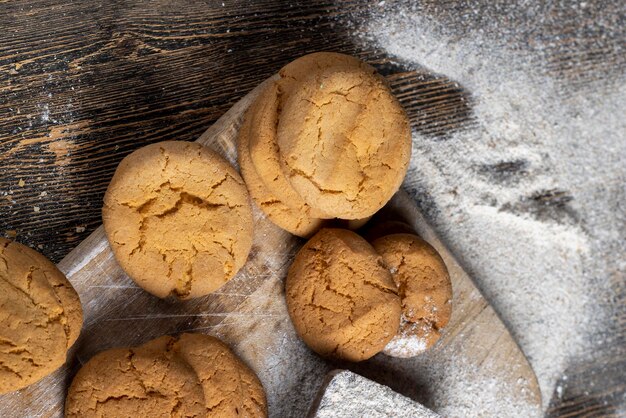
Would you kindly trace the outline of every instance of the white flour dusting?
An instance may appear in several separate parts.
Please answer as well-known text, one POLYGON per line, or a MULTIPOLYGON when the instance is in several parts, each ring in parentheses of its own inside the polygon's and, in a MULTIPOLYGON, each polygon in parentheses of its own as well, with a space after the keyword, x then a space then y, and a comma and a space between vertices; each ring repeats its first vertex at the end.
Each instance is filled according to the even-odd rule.
MULTIPOLYGON (((535 44, 533 52, 507 47, 501 39, 487 36, 477 30, 455 35, 455 27, 445 27, 419 9, 378 15, 361 25, 358 34, 365 45, 375 44, 407 66, 445 76, 457 82, 472 95, 473 122, 444 138, 433 138, 414 132, 413 156, 405 187, 419 201, 429 202, 422 209, 447 243, 460 258, 483 292, 509 326, 537 373, 545 407, 551 399, 557 380, 572 359, 586 356, 600 345, 604 339, 591 336, 602 333, 611 309, 608 275, 625 270, 619 260, 624 251, 620 238, 625 232, 619 208, 625 199, 626 163, 625 120, 617 109, 625 109, 626 90, 623 78, 596 83, 583 94, 574 94, 548 74, 535 44)), ((498 383, 476 382, 481 392, 498 391, 498 383)), ((472 395, 468 393, 464 400, 470 416, 472 395)))
POLYGON ((416 356, 423 352, 428 348, 426 338, 428 338, 432 327, 427 323, 421 322, 415 323, 408 321, 404 313, 401 316, 400 329, 399 333, 386 345, 383 351, 385 354, 396 357, 404 358, 416 356))

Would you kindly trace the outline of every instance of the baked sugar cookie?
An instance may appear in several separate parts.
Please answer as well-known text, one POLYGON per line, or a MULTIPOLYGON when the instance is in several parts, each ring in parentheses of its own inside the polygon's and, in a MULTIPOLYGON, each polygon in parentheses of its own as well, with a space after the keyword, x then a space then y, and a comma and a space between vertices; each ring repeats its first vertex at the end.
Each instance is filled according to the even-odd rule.
POLYGON ((382 259, 365 240, 353 232, 341 229, 322 229, 307 242, 297 254, 289 270, 286 282, 286 299, 290 316, 298 334, 311 349, 321 355, 355 361, 368 359, 382 350, 397 332, 400 320, 401 306, 396 287, 390 273, 383 265, 382 259))
POLYGON ((359 219, 371 216, 383 206, 398 189, 406 173, 411 152, 411 137, 408 119, 405 112, 390 91, 383 78, 376 74, 373 68, 362 63, 349 65, 356 59, 338 54, 318 53, 296 60, 280 71, 281 81, 286 79, 288 94, 279 98, 276 138, 282 171, 298 194, 311 206, 332 217, 344 219, 359 219))
POLYGON ((217 289, 234 276, 245 262, 251 247, 253 234, 251 209, 246 188, 241 178, 234 168, 213 151, 196 143, 169 141, 147 145, 124 158, 118 167, 104 197, 103 220, 105 231, 116 258, 124 270, 139 286, 159 297, 174 295, 183 299, 205 295, 217 289))
POLYGON ((392 274, 402 300, 402 315, 399 332, 382 351, 390 356, 403 358, 416 356, 436 343, 440 337, 443 329, 449 322, 452 308, 452 288, 448 272, 444 262, 433 247, 416 235, 403 233, 384 236, 375 240, 372 245, 381 256, 392 274))
POLYGON ((111 349, 98 354, 83 366, 74 379, 69 389, 65 405, 65 417, 131 417, 138 416, 161 417, 267 417, 267 404, 263 387, 254 373, 218 339, 200 334, 184 334, 179 337, 162 336, 136 348, 111 349))
POLYGON ((171 337, 162 337, 136 348, 111 349, 97 354, 82 367, 75 377, 69 389, 65 404, 65 418, 146 417, 206 417, 207 413, 202 385, 198 377, 190 365, 179 358, 174 351, 167 348, 171 337))
POLYGON ((181 335, 173 347, 184 361, 191 366, 196 373, 202 385, 207 409, 211 412, 210 416, 231 417, 267 417, 267 403, 265 393, 262 385, 253 371, 247 366, 230 350, 228 346, 218 339, 204 334, 190 333, 181 335))
POLYGON ((326 213, 318 208, 315 204, 309 205, 293 187, 282 169, 280 151, 277 141, 277 131, 284 104, 292 94, 297 93, 301 87, 302 82, 313 73, 330 68, 337 71, 348 68, 353 69, 362 67, 373 72, 373 68, 353 57, 336 53, 313 53, 299 58, 283 67, 279 72, 279 79, 270 81, 268 88, 260 95, 257 101, 262 103, 256 110, 256 116, 249 142, 251 160, 254 165, 259 176, 265 183, 268 189, 282 201, 311 217, 327 219, 336 217, 326 213))
POLYGON ((311 216, 311 211, 309 207, 298 195, 292 196, 288 190, 280 197, 271 191, 267 184, 260 177, 252 160, 250 149, 250 141, 252 137, 256 138, 271 135, 270 129, 275 129, 275 122, 270 119, 275 116, 276 85, 270 84, 267 88, 251 106, 247 111, 242 125, 239 131, 237 146, 240 169, 251 197, 268 218, 281 228, 297 236, 308 237, 318 231, 325 222, 321 219, 311 216))
POLYGON ((65 363, 67 351, 77 338, 82 326, 82 310, 79 298, 72 286, 54 264, 42 255, 23 245, 0 238, 0 394, 23 388, 50 374, 65 363))

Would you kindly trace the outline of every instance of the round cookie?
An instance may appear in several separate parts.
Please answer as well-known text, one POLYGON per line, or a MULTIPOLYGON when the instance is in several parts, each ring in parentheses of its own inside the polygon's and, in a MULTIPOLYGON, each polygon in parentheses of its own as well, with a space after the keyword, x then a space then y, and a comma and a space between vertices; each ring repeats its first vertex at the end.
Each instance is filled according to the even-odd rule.
POLYGON ((167 417, 175 416, 190 417, 227 416, 267 417, 267 404, 264 390, 256 375, 223 343, 216 338, 200 334, 184 334, 179 337, 162 336, 136 348, 113 349, 97 354, 78 372, 69 389, 65 406, 65 417, 105 417, 134 416, 167 417))
POLYGON ((305 211, 310 217, 329 219, 334 217, 317 208, 315 204, 309 205, 292 186, 290 182, 283 172, 280 160, 280 152, 277 142, 277 128, 283 105, 293 92, 298 90, 302 80, 306 79, 311 73, 332 67, 333 69, 366 67, 373 72, 374 70, 354 57, 336 53, 323 52, 305 55, 288 64, 279 71, 279 80, 271 81, 268 87, 259 97, 257 101, 262 102, 256 111, 257 115, 249 142, 251 159, 259 176, 264 182, 269 190, 281 200, 301 211, 305 211))
POLYGON ((79 337, 83 321, 83 313, 80 299, 76 291, 62 272, 49 260, 44 256, 36 251, 26 246, 15 243, 11 243, 11 248, 20 252, 31 258, 33 263, 39 267, 42 273, 48 281, 64 309, 65 325, 67 327, 68 341, 68 348, 72 346, 79 337))
POLYGON ((409 124, 406 114, 381 77, 377 75, 371 67, 364 65, 354 67, 343 65, 333 66, 337 53, 331 56, 317 55, 320 64, 306 71, 298 66, 299 60, 294 61, 290 66, 297 67, 299 71, 281 71, 281 77, 297 82, 292 91, 281 103, 276 134, 276 143, 279 149, 281 168, 295 190, 307 203, 332 217, 347 219, 358 219, 371 216, 385 204, 398 189, 406 173, 411 152, 411 136, 409 124))
POLYGON ((444 262, 435 249, 425 241, 413 234, 400 233, 384 236, 375 240, 372 245, 381 256, 392 274, 402 300, 402 317, 399 332, 383 350, 386 355, 404 358, 416 356, 436 343, 440 337, 443 328, 448 324, 451 314, 452 288, 448 272, 444 262))
POLYGON ((125 271, 139 286, 159 297, 171 295, 184 299, 205 295, 217 289, 234 276, 246 261, 252 244, 253 222, 248 194, 242 179, 233 167, 213 151, 197 143, 167 141, 146 146, 132 153, 121 161, 104 196, 103 217, 104 228, 115 257, 125 271))
POLYGON ((249 108, 245 115, 243 123, 239 131, 237 146, 240 170, 251 197, 270 220, 281 228, 297 236, 306 237, 310 236, 322 227, 324 220, 310 216, 310 208, 298 197, 297 201, 291 201, 290 206, 273 193, 259 176, 255 166, 252 161, 249 146, 251 137, 254 131, 255 136, 259 136, 259 131, 263 131, 266 124, 265 118, 269 115, 265 108, 272 106, 269 100, 275 95, 275 85, 270 85, 249 108), (301 202, 301 206, 295 206, 301 202))
POLYGON ((230 416, 267 417, 267 403, 265 393, 262 385, 253 371, 240 360, 229 348, 226 344, 216 338, 202 334, 182 334, 172 348, 178 352, 180 357, 194 369, 202 385, 207 409, 211 411, 211 416, 230 416))
POLYGON ((191 366, 178 357, 176 353, 170 349, 171 337, 164 336, 136 348, 112 349, 97 354, 82 367, 75 377, 69 389, 65 404, 65 417, 87 418, 94 417, 128 417, 143 416, 168 418, 173 416, 188 417, 207 417, 204 394, 201 382, 191 366))
POLYGON ((23 245, 0 238, 0 394, 23 388, 50 374, 65 363, 67 350, 77 338, 82 325, 82 311, 79 298, 69 282, 53 263, 35 251, 23 245))
POLYGON ((401 306, 396 287, 390 273, 383 265, 382 259, 365 240, 353 232, 341 229, 322 229, 305 244, 297 254, 288 272, 285 291, 289 314, 297 332, 307 345, 320 355, 354 361, 365 360, 380 352, 397 332, 400 320, 401 306))

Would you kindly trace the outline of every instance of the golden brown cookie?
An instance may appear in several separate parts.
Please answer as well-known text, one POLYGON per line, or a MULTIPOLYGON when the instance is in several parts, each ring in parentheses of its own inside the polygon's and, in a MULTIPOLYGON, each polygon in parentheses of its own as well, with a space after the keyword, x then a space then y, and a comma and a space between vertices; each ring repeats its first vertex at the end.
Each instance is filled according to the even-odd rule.
POLYGON ((382 207, 398 189, 406 173, 411 151, 411 137, 408 119, 405 112, 390 91, 383 78, 376 74, 373 68, 362 63, 358 66, 346 64, 355 58, 341 58, 340 54, 319 53, 298 59, 280 71, 281 80, 288 80, 287 95, 279 98, 276 140, 282 170, 295 191, 311 206, 330 216, 345 219, 357 219, 369 217, 382 207))
POLYGON ((179 337, 162 336, 136 348, 107 350, 95 356, 78 372, 69 389, 65 406, 65 417, 132 417, 139 416, 162 417, 267 417, 267 404, 263 387, 254 373, 218 339, 200 334, 184 334, 179 337))
POLYGON ((118 167, 104 197, 103 222, 106 234, 117 260, 128 275, 144 289, 161 298, 171 294, 183 299, 205 295, 217 289, 234 276, 246 261, 252 244, 253 224, 248 194, 242 179, 233 167, 213 151, 196 143, 169 141, 147 145, 124 158, 118 167))
POLYGON ((288 204, 271 191, 265 183, 259 176, 255 166, 252 161, 249 146, 251 136, 260 137, 267 134, 268 117, 276 114, 266 110, 272 106, 271 100, 275 97, 275 85, 271 84, 250 107, 247 111, 242 125, 239 131, 237 146, 240 169, 251 197, 269 219, 279 227, 297 236, 308 237, 321 228, 324 220, 310 216, 310 208, 300 198, 288 204))
POLYGON ((390 356, 403 358, 416 356, 436 343, 440 337, 442 330, 449 322, 452 308, 452 288, 448 272, 443 260, 432 246, 414 234, 398 233, 377 238, 372 244, 375 249, 382 257, 399 289, 399 294, 402 300, 402 318, 399 332, 382 351, 390 356))
POLYGON ((182 334, 174 346, 180 357, 194 369, 202 385, 205 398, 206 406, 211 412, 211 416, 230 417, 242 416, 247 417, 267 417, 267 402, 263 387, 254 372, 241 361, 223 342, 216 338, 202 334, 188 334, 182 334))
POLYGON ((191 366, 178 357, 176 353, 170 349, 171 337, 164 336, 136 348, 112 349, 97 354, 82 367, 75 377, 69 389, 65 404, 65 417, 88 418, 125 417, 207 417, 204 393, 201 382, 191 366))
POLYGON ((396 287, 390 273, 383 265, 382 259, 365 240, 353 232, 341 229, 322 229, 306 243, 296 256, 289 270, 286 282, 286 297, 289 313, 298 334, 311 349, 321 355, 353 361, 365 360, 380 352, 397 332, 400 320, 401 307, 396 287))
POLYGON ((0 393, 5 393, 25 387, 50 374, 65 363, 67 351, 77 338, 82 326, 82 308, 77 294, 69 282, 53 263, 35 251, 23 245, 0 238, 0 393))
POLYGON ((292 93, 297 92, 300 87, 301 81, 305 79, 313 72, 331 67, 337 70, 344 68, 357 68, 367 65, 355 58, 342 54, 322 52, 310 54, 299 58, 282 68, 279 72, 279 80, 271 81, 268 87, 258 98, 256 102, 262 102, 256 110, 258 114, 255 120, 249 141, 251 159, 259 176, 264 182, 269 190, 282 201, 301 212, 306 213, 309 217, 328 219, 336 217, 326 213, 313 205, 309 205, 292 186, 282 169, 279 146, 276 141, 277 130, 284 103, 292 93))

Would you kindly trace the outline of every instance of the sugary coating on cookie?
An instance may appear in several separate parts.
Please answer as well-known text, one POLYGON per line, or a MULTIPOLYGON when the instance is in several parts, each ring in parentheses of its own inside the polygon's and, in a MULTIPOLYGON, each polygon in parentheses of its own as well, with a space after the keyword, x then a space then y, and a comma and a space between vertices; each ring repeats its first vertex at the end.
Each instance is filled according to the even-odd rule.
POLYGON ((286 297, 289 314, 299 335, 310 348, 321 355, 355 361, 365 360, 380 352, 397 332, 400 320, 401 307, 396 287, 390 273, 383 265, 382 259, 365 240, 353 232, 341 229, 322 229, 306 243, 296 256, 289 270, 286 283, 286 297))
POLYGON ((65 417, 69 418, 140 417, 207 417, 207 412, 202 385, 193 369, 170 349, 171 337, 164 336, 137 348, 112 349, 99 353, 86 363, 76 375, 68 391, 65 406, 65 417))
POLYGON ((411 152, 411 137, 409 123, 406 114, 381 77, 377 75, 372 67, 362 63, 354 64, 354 58, 343 58, 338 54, 319 53, 298 59, 280 71, 281 80, 285 85, 282 89, 284 96, 279 96, 276 142, 278 146, 282 170, 295 190, 311 206, 330 216, 345 219, 358 219, 370 216, 382 207, 398 189, 406 173, 411 152))
POLYGON ((23 245, 0 238, 0 394, 25 387, 43 378, 64 364, 67 350, 77 338, 82 324, 82 311, 79 298, 69 282, 53 263, 35 251, 23 245))
POLYGON ((103 220, 105 231, 116 258, 128 275, 147 291, 159 297, 165 297, 171 294, 183 299, 205 295, 217 289, 234 276, 245 262, 251 247, 253 234, 251 209, 247 191, 242 179, 233 167, 213 151, 196 143, 168 141, 145 146, 124 158, 118 167, 104 197, 103 220))
POLYGON ((452 288, 448 272, 444 262, 435 249, 425 241, 414 234, 400 233, 384 236, 373 241, 372 245, 382 257, 399 289, 399 294, 402 300, 402 318, 398 334, 385 348, 384 353, 396 357, 412 357, 426 350, 437 342, 444 327, 448 324, 452 310, 452 288))
MULTIPOLYGON (((270 134, 270 129, 275 131, 275 121, 271 121, 272 115, 275 120, 276 85, 270 84, 267 89, 260 94, 258 99, 252 104, 245 114, 244 121, 239 131, 237 146, 240 169, 251 197, 270 220, 281 228, 297 236, 306 237, 310 236, 322 227, 324 221, 311 215, 310 208, 296 193, 295 197, 288 193, 295 193, 290 185, 284 191, 282 198, 272 192, 266 183, 260 177, 252 160, 250 149, 250 141, 252 137, 258 139, 270 134)), ((271 176, 269 182, 278 176, 271 176)), ((288 181, 283 176, 284 182, 288 181)))
POLYGON ((179 337, 174 347, 180 357, 194 369, 203 387, 206 405, 211 412, 211 416, 228 417, 267 417, 267 402, 263 387, 254 372, 249 368, 222 342, 216 338, 202 334, 184 334, 179 337))

